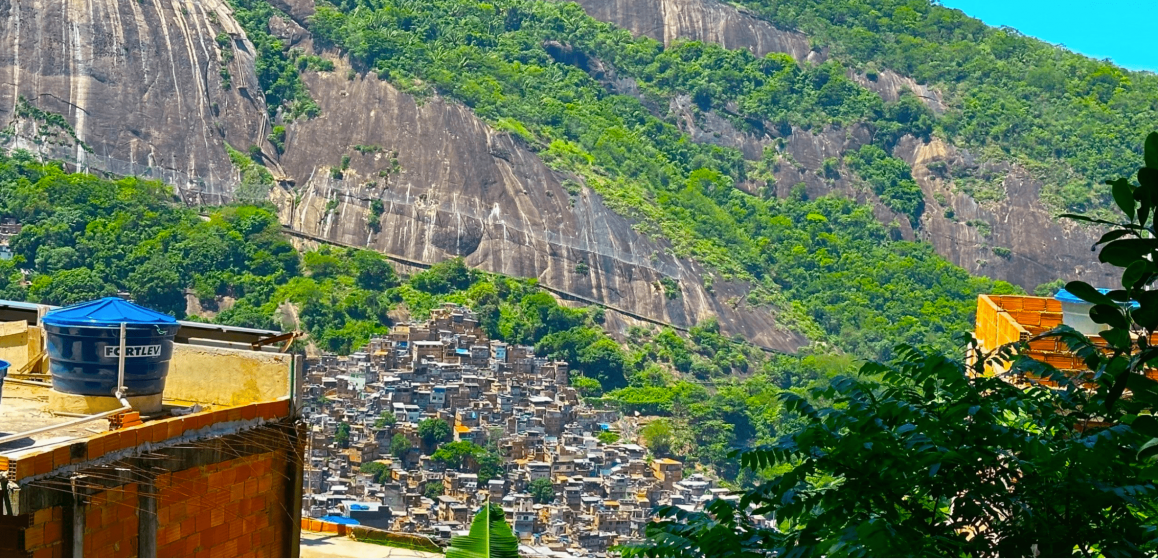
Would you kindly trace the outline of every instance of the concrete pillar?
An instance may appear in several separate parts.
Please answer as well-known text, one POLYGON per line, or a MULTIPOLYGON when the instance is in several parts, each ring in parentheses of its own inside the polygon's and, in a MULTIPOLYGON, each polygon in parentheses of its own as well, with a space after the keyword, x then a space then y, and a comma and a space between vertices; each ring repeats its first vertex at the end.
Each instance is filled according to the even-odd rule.
POLYGON ((158 527, 156 489, 151 478, 145 481, 138 482, 138 558, 155 558, 157 554, 156 540, 158 527))
POLYGON ((70 557, 75 558, 83 558, 86 508, 83 498, 78 495, 69 508, 71 511, 71 537, 69 544, 71 551, 70 557))

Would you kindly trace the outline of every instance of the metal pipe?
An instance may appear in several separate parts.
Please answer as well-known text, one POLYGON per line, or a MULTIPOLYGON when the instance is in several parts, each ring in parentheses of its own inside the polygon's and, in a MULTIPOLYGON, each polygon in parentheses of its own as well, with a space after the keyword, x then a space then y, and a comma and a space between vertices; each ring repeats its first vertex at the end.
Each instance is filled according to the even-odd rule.
POLYGON ((118 377, 118 382, 115 392, 115 396, 122 406, 118 409, 86 416, 58 424, 43 427, 2 437, 0 437, 0 444, 18 440, 23 438, 53 430, 69 427, 107 418, 122 413, 131 411, 132 407, 128 402, 124 394, 125 388, 123 384, 124 376, 126 333, 126 323, 121 323, 120 330, 120 343, 118 377))
POLYGON ((43 427, 28 431, 9 435, 0 438, 0 444, 18 440, 23 438, 53 430, 69 427, 94 421, 107 418, 114 415, 130 411, 133 409, 123 397, 120 400, 122 407, 117 409, 67 421, 62 423, 43 427))
POLYGON ((18 384, 34 386, 43 387, 52 387, 51 383, 28 380, 19 379, 13 378, 7 378, 3 383, 14 383, 18 384))
POLYGON ((120 334, 118 360, 118 381, 115 392, 118 399, 122 398, 126 389, 124 382, 126 351, 126 323, 122 322, 120 325, 120 334))

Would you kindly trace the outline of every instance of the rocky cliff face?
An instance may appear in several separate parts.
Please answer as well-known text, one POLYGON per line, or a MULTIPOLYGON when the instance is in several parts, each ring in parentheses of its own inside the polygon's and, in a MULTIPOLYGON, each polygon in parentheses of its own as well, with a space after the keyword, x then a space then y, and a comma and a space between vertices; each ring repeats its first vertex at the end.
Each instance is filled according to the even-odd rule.
POLYGON ((43 0, 0 0, 0 125, 21 133, 42 127, 26 107, 66 116, 75 133, 53 146, 43 142, 37 147, 56 157, 70 153, 73 160, 100 159, 103 165, 141 174, 150 166, 177 172, 169 177, 198 178, 202 184, 174 186, 204 192, 208 201, 220 200, 216 194, 228 194, 234 174, 223 142, 242 150, 263 142, 269 131, 264 100, 254 72, 254 50, 223 0, 92 0, 84 3, 43 0))
POLYGON ((438 99, 417 100, 370 75, 348 79, 342 60, 334 72, 306 74, 306 84, 321 106, 321 117, 288 124, 283 166, 287 173, 299 180, 295 188, 274 191, 284 222, 323 238, 430 263, 462 255, 469 265, 508 275, 539 278, 542 284, 652 318, 687 327, 714 314, 728 332, 742 334, 757 344, 793 351, 804 339, 779 327, 770 311, 745 304, 746 287, 716 281, 711 294, 702 285, 703 270, 691 262, 672 257, 666 244, 635 232, 630 221, 606 208, 598 195, 585 188, 564 188, 559 177, 509 135, 493 130, 464 107, 438 99), (681 293, 676 299, 666 297, 659 281, 665 278, 677 279, 681 293), (375 201, 382 201, 377 227, 370 227, 375 201))
MULTIPOLYGON (((322 108, 322 117, 288 124, 285 153, 273 164, 288 183, 272 193, 286 223, 309 234, 427 262, 463 255, 472 266, 516 276, 537 277, 548 286, 647 317, 687 327, 715 314, 725 330, 772 348, 793 352, 805 339, 779 326, 770 311, 747 306, 747 287, 715 281, 714 294, 703 289, 699 266, 673 257, 665 244, 635 232, 630 221, 605 208, 598 196, 586 189, 568 188, 536 156, 457 105, 434 99, 422 103, 373 78, 347 79, 345 66, 333 73, 306 73, 307 88, 322 108), (679 282, 681 297, 667 298, 659 280, 669 278, 679 282), (373 200, 383 204, 377 227, 370 227, 373 200)), ((219 202, 237 182, 224 144, 243 150, 258 144, 271 160, 275 150, 265 141, 271 127, 254 69, 254 50, 223 0, 92 1, 84 5, 43 0, 0 0, 0 121, 7 125, 9 143, 118 174, 146 174, 155 170, 196 202, 219 202), (51 122, 37 122, 36 110, 65 116, 71 129, 48 132, 51 122)), ((313 0, 274 1, 291 18, 271 20, 271 32, 310 50, 310 34, 299 25, 313 12, 313 0)))
POLYGON ((937 139, 927 142, 905 137, 894 153, 912 165, 914 177, 922 188, 926 202, 926 209, 921 220, 920 235, 936 247, 939 253, 975 274, 1006 280, 1030 289, 1039 284, 1060 278, 1068 280, 1079 279, 1101 286, 1114 286, 1118 280, 1113 269, 1100 265, 1091 250, 1101 232, 1069 222, 1055 220, 1038 198, 1043 184, 1018 165, 994 164, 989 167, 999 176, 994 180, 1004 195, 1000 201, 979 203, 953 183, 952 177, 944 178, 933 168, 955 170, 979 167, 967 154, 937 139))
MULTIPOLYGON (((312 235, 427 262, 463 255, 472 266, 512 275, 539 278, 545 285, 644 316, 686 326, 715 314, 724 329, 776 349, 793 350, 805 340, 779 326, 771 311, 746 305, 747 287, 716 281, 711 292, 703 288, 704 272, 694 263, 672 257, 666 243, 637 233, 629 220, 609 210, 594 193, 559 176, 510 136, 493 130, 462 106, 439 99, 417 100, 370 76, 349 76, 339 57, 337 71, 303 74, 308 89, 321 108, 321 117, 288 123, 285 153, 278 157, 265 140, 271 127, 254 70, 254 50, 223 0, 92 0, 84 5, 33 0, 0 0, 0 123, 25 146, 122 174, 141 174, 158 169, 192 200, 219 202, 237 181, 224 146, 260 146, 287 181, 272 192, 285 222, 312 235), (46 133, 52 126, 28 108, 65 115, 69 129, 46 133), (682 295, 667 299, 659 281, 677 279, 682 295)), ((742 133, 714 113, 695 114, 678 98, 668 110, 695 140, 734 146, 756 160, 770 147, 782 157, 776 173, 778 195, 786 196, 793 185, 804 182, 809 197, 838 192, 873 205, 881 222, 896 223, 899 238, 926 238, 944 255, 972 272, 1010 280, 1027 287, 1062 277, 1105 283, 1103 271, 1090 267, 1091 232, 1055 223, 1036 197, 1041 186, 1016 166, 999 170, 1004 198, 981 204, 960 189, 948 169, 977 167, 969 154, 939 142, 902 141, 895 154, 911 163, 928 205, 916 232, 846 173, 826 178, 819 171, 824 160, 870 141, 867 129, 794 130, 782 137, 742 133)), ((822 62, 827 54, 812 50, 806 36, 777 29, 731 6, 707 0, 581 0, 591 15, 666 42, 684 38, 717 42, 729 48, 748 48, 758 55, 782 51, 810 64, 822 62)), ((309 33, 299 25, 313 12, 313 0, 274 0, 290 18, 271 21, 271 32, 310 50, 309 33)), ((854 73, 853 78, 890 100, 908 87, 936 109, 943 109, 938 93, 885 70, 874 81, 854 73)))
MULTIPOLYGON (((1099 234, 1089 229, 1056 222, 1039 199, 1041 184, 1020 166, 1000 166, 1002 199, 981 204, 960 189, 951 175, 942 177, 926 168, 926 163, 943 162, 947 168, 967 169, 978 165, 968 153, 935 139, 927 144, 907 137, 893 154, 912 164, 914 176, 925 196, 926 208, 916 234, 902 218, 900 231, 905 238, 921 237, 931 243, 940 254, 973 273, 1009 281, 1029 289, 1060 278, 1080 279, 1100 285, 1112 282, 1112 272, 1098 264, 1089 249, 1099 234)), ((819 63, 827 54, 813 50, 805 34, 779 29, 743 10, 714 0, 577 0, 591 16, 670 44, 678 39, 712 42, 731 48, 746 48, 759 57, 772 52, 787 53, 799 61, 819 63)), ((783 191, 800 181, 806 183, 810 197, 835 191, 873 204, 878 218, 887 223, 896 217, 870 195, 840 180, 828 182, 817 175, 822 160, 864 143, 854 135, 832 130, 819 132, 794 130, 785 140, 783 151, 799 164, 777 172, 778 190, 783 191)), ((852 79, 891 102, 906 88, 919 96, 936 112, 946 108, 939 92, 886 69, 873 79, 851 72, 852 79)), ((755 138, 730 129, 722 119, 705 118, 701 124, 702 133, 691 131, 694 138, 739 148, 752 160, 772 138, 755 138)))

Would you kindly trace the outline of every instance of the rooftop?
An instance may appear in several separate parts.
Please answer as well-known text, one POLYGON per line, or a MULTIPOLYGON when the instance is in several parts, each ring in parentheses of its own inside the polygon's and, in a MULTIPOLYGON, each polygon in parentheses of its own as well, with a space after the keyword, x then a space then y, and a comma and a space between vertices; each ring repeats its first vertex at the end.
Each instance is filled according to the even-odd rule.
MULTIPOLYGON (((43 347, 44 331, 22 321, 0 322, 0 358, 13 364, 0 391, 0 439, 26 434, 16 439, 0 443, 0 470, 8 470, 11 480, 48 473, 61 467, 95 459, 118 450, 134 448, 147 441, 154 442, 206 433, 213 426, 223 422, 256 421, 288 417, 294 392, 294 357, 287 354, 214 346, 231 341, 195 339, 185 343, 175 343, 159 411, 146 414, 135 410, 76 424, 86 413, 71 412, 58 405, 64 397, 90 408, 98 397, 65 396, 51 391, 51 377, 43 347), (70 444, 85 441, 84 454, 70 444)), ((0 302, 0 316, 5 305, 11 306, 13 302, 0 302)))

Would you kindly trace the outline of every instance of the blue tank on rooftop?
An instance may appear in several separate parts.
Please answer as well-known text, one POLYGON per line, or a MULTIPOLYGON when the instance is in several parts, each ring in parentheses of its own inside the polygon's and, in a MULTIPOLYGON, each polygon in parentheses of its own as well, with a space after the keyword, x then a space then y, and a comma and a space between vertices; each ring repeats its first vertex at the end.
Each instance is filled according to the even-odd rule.
POLYGON ((107 297, 53 310, 40 319, 46 333, 47 351, 53 388, 59 392, 82 395, 109 396, 115 394, 118 375, 121 325, 126 325, 125 360, 125 376, 126 396, 163 394, 174 338, 180 325, 174 317, 140 306, 116 297, 107 297))

